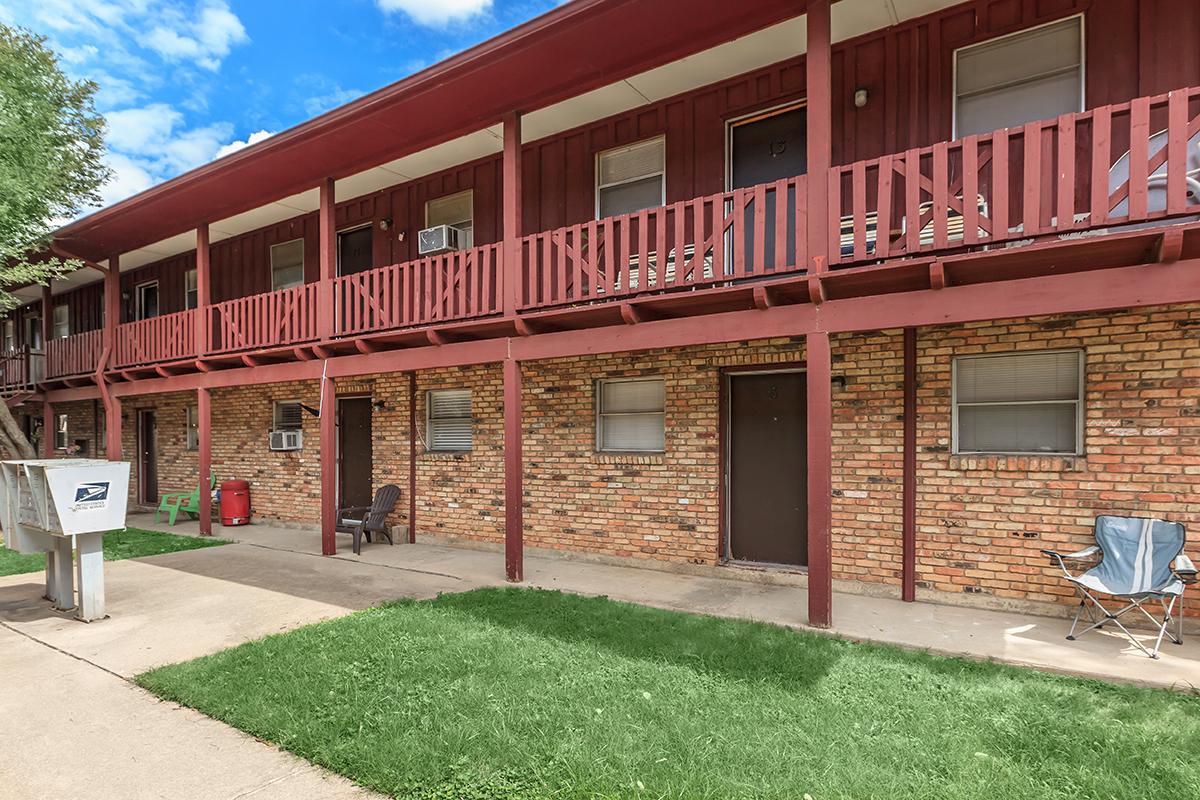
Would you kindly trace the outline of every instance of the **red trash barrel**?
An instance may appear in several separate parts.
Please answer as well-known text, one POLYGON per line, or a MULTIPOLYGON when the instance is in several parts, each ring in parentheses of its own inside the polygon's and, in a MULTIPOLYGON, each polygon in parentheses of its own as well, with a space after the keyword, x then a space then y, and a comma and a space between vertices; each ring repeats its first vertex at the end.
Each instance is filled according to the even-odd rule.
POLYGON ((250 498, 249 483, 244 480, 231 480, 220 483, 220 504, 221 522, 223 526, 235 526, 248 524, 250 520, 250 498))

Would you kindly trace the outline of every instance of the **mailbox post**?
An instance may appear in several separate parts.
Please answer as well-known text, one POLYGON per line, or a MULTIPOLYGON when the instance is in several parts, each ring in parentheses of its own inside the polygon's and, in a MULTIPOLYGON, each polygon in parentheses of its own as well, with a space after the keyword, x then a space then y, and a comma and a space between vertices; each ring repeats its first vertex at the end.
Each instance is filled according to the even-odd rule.
POLYGON ((22 553, 44 552, 47 556, 46 597, 60 610, 76 609, 76 618, 88 622, 105 617, 102 539, 104 532, 125 529, 130 463, 88 459, 43 459, 0 462, 0 518, 8 547, 22 553), (72 575, 72 555, 74 549, 76 574, 72 575), (75 576, 78 584, 78 603, 75 596, 75 576))

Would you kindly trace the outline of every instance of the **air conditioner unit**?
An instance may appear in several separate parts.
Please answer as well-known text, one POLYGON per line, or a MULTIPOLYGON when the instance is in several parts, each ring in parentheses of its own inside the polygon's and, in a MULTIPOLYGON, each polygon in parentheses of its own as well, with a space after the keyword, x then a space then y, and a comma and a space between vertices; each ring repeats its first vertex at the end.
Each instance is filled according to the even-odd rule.
POLYGON ((302 431, 298 430, 277 430, 269 432, 269 448, 273 451, 289 451, 300 450, 302 447, 302 431))
POLYGON ((420 231, 418 235, 418 254, 424 256, 460 250, 463 233, 460 229, 450 225, 438 225, 420 231))

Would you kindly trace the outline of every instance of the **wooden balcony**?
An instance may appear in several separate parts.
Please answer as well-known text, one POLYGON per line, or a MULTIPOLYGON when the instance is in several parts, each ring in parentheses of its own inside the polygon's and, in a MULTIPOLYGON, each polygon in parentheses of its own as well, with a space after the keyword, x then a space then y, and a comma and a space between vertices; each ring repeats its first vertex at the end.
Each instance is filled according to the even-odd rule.
MULTIPOLYGON (((373 269, 323 282, 216 303, 205 308, 119 325, 106 369, 120 379, 454 341, 518 335, 743 308, 934 288, 947 282, 980 283, 1050 272, 1130 265, 1160 244, 1168 225, 1200 215, 1200 89, 1193 88, 831 168, 826 264, 815 264, 808 250, 809 178, 801 176, 534 234, 515 240, 373 269), (514 312, 504 313, 505 288, 513 280, 514 312)), ((91 374, 100 366, 101 333, 94 331, 51 342, 44 379, 57 386, 91 374)), ((0 365, 5 387, 26 387, 40 381, 27 358, 15 353, 0 365)))

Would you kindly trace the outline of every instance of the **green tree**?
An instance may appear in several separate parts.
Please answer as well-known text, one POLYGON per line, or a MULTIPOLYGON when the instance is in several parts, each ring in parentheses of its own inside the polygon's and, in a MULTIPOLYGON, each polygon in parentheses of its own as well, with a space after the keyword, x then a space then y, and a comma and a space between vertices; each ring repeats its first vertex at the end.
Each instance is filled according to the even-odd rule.
MULTIPOLYGON (((110 175, 104 161, 104 119, 94 108, 95 82, 77 81, 66 76, 44 38, 25 30, 0 24, 0 315, 9 312, 20 303, 12 290, 29 285, 46 285, 54 276, 82 267, 80 263, 48 254, 54 228, 100 202, 99 189, 110 175)), ((7 403, 0 401, 0 447, 17 457, 34 457, 33 448, 16 423, 7 403)))

